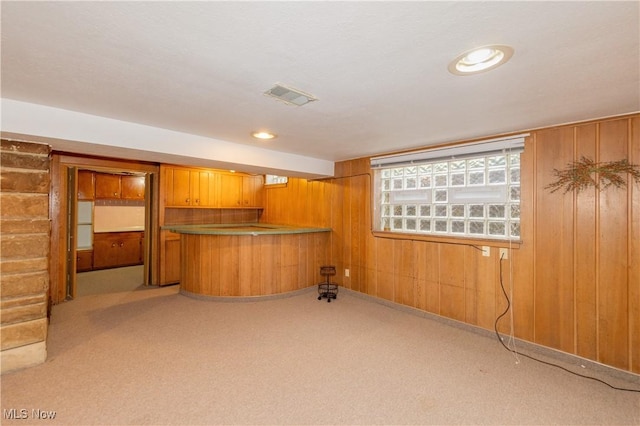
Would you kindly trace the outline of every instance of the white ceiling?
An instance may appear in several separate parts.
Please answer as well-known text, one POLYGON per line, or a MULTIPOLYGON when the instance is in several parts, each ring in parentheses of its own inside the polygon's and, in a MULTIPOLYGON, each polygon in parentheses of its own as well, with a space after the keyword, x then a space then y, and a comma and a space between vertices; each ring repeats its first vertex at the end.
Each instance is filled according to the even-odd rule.
POLYGON ((393 151, 638 111, 640 107, 640 2, 291 2, 2 2, 2 98, 116 119, 229 142, 329 161, 337 161, 393 151), (450 61, 465 50, 488 44, 508 44, 516 50, 511 61, 493 71, 473 76, 454 76, 446 70, 450 61), (315 95, 319 99, 302 107, 288 106, 262 94, 278 82, 315 95), (280 136, 270 142, 257 142, 249 136, 253 130, 269 129, 280 136))

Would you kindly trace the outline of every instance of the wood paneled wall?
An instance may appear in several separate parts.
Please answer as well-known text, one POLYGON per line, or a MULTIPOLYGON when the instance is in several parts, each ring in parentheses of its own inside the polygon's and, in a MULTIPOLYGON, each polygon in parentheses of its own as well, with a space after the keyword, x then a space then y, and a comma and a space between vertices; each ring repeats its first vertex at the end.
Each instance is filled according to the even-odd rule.
MULTIPOLYGON (((497 317, 507 307, 500 285, 500 276, 512 300, 514 335, 519 338, 625 370, 640 373, 640 186, 629 177, 627 188, 589 189, 578 193, 550 192, 546 187, 554 178, 553 171, 585 156, 601 161, 627 159, 634 164, 640 164, 640 114, 530 131, 522 158, 521 244, 510 251, 509 259, 500 261, 497 248, 492 246, 491 257, 485 257, 474 247, 446 242, 391 238, 371 232, 371 179, 368 157, 336 164, 336 178, 311 182, 291 178, 287 187, 266 190, 265 211, 260 221, 331 227, 331 259, 340 272, 337 281, 347 288, 491 330, 497 317), (341 276, 345 268, 350 269, 350 277, 341 276)), ((502 333, 511 332, 508 314, 498 326, 502 333)))

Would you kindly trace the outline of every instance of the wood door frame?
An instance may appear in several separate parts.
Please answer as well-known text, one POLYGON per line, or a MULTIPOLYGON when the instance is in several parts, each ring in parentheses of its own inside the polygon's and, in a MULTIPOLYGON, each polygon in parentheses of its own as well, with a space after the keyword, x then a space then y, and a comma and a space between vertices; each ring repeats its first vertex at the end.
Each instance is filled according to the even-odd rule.
POLYGON ((100 157, 83 156, 53 151, 51 162, 51 185, 49 205, 51 222, 50 255, 50 272, 49 297, 54 305, 67 299, 66 289, 67 277, 69 273, 75 274, 75 270, 70 267, 67 260, 67 252, 70 248, 75 258, 75 246, 69 244, 69 228, 67 222, 68 207, 67 200, 69 189, 67 184, 69 173, 79 169, 87 169, 106 172, 111 171, 143 172, 154 177, 148 180, 152 182, 152 186, 146 194, 148 214, 150 218, 151 227, 145 230, 145 240, 151 243, 145 243, 145 276, 149 277, 149 283, 154 285, 158 282, 159 224, 158 218, 159 204, 159 164, 100 157))

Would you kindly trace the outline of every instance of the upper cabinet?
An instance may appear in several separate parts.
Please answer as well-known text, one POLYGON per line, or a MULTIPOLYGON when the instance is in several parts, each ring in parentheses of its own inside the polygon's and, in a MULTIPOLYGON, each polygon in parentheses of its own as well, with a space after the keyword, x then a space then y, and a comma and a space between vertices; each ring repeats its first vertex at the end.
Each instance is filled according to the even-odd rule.
POLYGON ((242 193, 243 207, 262 207, 264 202, 263 203, 264 183, 264 176, 260 175, 255 176, 243 176, 243 189, 242 193))
POLYGON ((96 199, 117 199, 121 198, 121 177, 118 175, 109 174, 105 173, 96 173, 95 178, 95 193, 96 199))
POLYGON ((165 189, 165 202, 166 206, 180 207, 216 207, 217 193, 219 185, 218 182, 218 176, 214 173, 209 171, 172 167, 163 168, 162 179, 162 184, 165 189))
POLYGON ((224 173, 220 175, 221 185, 220 201, 219 206, 225 208, 240 208, 244 207, 242 201, 243 180, 243 176, 233 173, 224 173))
POLYGON ((78 200, 88 200, 90 201, 95 199, 95 173, 91 171, 85 170, 79 170, 77 179, 78 191, 78 200))
MULTIPOLYGON (((108 174, 110 173, 88 172, 94 175, 94 185, 95 199, 116 199, 145 200, 145 176, 108 174)), ((80 183, 82 179, 80 174, 84 171, 79 171, 78 185, 80 194, 80 183)))
POLYGON ((121 198, 125 199, 129 199, 142 200, 145 198, 145 176, 131 176, 127 175, 121 177, 121 198))
POLYGON ((263 208, 263 201, 262 197, 264 184, 263 176, 245 175, 241 175, 233 173, 224 173, 220 175, 221 181, 221 186, 220 207, 227 208, 263 208))
POLYGON ((165 206, 170 207, 238 208, 262 208, 263 176, 253 176, 227 172, 210 170, 190 169, 181 167, 163 166, 161 186, 164 192, 165 206))

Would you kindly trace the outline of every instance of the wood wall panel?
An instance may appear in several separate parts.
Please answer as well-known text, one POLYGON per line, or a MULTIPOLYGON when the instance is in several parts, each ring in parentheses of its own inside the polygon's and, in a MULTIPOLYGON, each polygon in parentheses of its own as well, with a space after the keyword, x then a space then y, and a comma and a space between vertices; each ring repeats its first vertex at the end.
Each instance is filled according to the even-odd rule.
MULTIPOLYGON (((510 250, 510 257, 513 263, 513 289, 512 312, 514 319, 514 334, 527 341, 535 341, 535 258, 536 239, 535 222, 537 184, 536 177, 536 158, 537 148, 530 137, 526 149, 521 155, 521 239, 523 243, 515 250, 510 250)), ((481 326, 487 328, 488 319, 484 316, 481 326)), ((483 279, 491 279, 492 274, 483 274, 483 279)), ((489 308, 482 314, 489 316, 489 308)), ((495 310, 493 315, 498 315, 495 310)), ((483 306, 479 300, 479 306, 483 306)))
MULTIPOLYGON (((640 185, 630 181, 627 189, 586 190, 578 194, 548 191, 545 187, 554 180, 553 168, 561 169, 584 155, 599 161, 627 159, 635 164, 640 163, 640 114, 530 131, 521 159, 521 243, 510 251, 509 259, 502 261, 502 280, 511 301, 511 310, 499 323, 499 332, 640 374, 640 185)), ((495 321, 507 305, 500 286, 500 261, 497 247, 492 247, 490 257, 485 257, 475 248, 434 241, 402 240, 371 233, 371 194, 369 158, 336 163, 336 178, 307 182, 306 190, 293 192, 292 188, 305 188, 291 178, 288 187, 267 190, 267 202, 262 221, 281 223, 281 218, 291 218, 294 224, 331 227, 330 262, 339 268, 337 279, 346 288, 492 330, 495 321), (294 197, 305 199, 304 214, 288 215, 281 206, 292 206, 294 197), (351 278, 342 278, 343 268, 350 268, 351 278)))
MULTIPOLYGON (((634 183, 630 182, 631 188, 629 195, 629 275, 628 281, 629 285, 629 311, 628 315, 629 319, 629 370, 637 372, 640 372, 640 255, 640 183, 634 183)), ((640 117, 635 117, 629 121, 629 161, 633 164, 640 164, 640 117)))
POLYGON ((377 272, 377 287, 376 296, 390 301, 394 301, 394 269, 394 249, 395 241, 391 239, 378 239, 377 244, 376 258, 374 266, 377 272))
MULTIPOLYGON (((576 354, 594 360, 597 356, 597 246, 598 214, 596 209, 599 194, 595 188, 589 188, 575 195, 576 204, 575 225, 575 248, 574 257, 575 279, 575 330, 576 354)), ((593 123, 576 127, 575 140, 576 159, 586 157, 596 160, 598 156, 597 143, 597 125, 593 123)))
MULTIPOLYGON (((626 369, 628 365, 628 318, 627 314, 628 294, 628 278, 627 274, 628 256, 628 200, 627 191, 613 188, 599 192, 599 241, 598 270, 601 278, 598 282, 599 351, 598 357, 603 363, 626 369)), ((599 161, 613 161, 628 157, 628 126, 626 121, 619 120, 600 123, 599 161)))
POLYGON ((535 132, 535 140, 537 156, 536 167, 537 179, 535 229, 536 259, 535 304, 535 337, 537 342, 569 352, 573 351, 574 342, 573 285, 573 221, 574 209, 572 197, 566 195, 561 191, 553 193, 544 189, 555 179, 553 169, 563 169, 573 158, 573 128, 563 127, 535 132))

